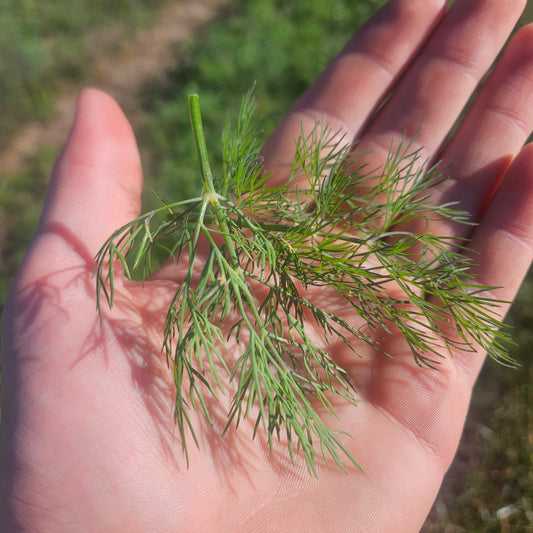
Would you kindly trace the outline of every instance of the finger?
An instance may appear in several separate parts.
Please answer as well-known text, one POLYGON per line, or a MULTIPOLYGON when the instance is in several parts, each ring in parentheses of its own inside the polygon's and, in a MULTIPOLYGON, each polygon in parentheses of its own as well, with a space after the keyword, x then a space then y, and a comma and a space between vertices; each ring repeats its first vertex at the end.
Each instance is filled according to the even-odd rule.
MULTIPOLYGON (((456 208, 469 214, 469 219, 474 222, 478 221, 483 210, 512 160, 522 148, 533 128, 533 26, 527 26, 517 33, 479 93, 456 133, 442 154, 441 168, 448 168, 446 180, 433 189, 430 203, 435 206, 453 202, 456 208)), ((400 229, 416 233, 429 233, 440 236, 467 238, 473 226, 447 220, 433 220, 413 220, 400 229)))
POLYGON ((87 89, 80 94, 74 121, 67 143, 54 169, 44 209, 29 257, 36 256, 36 262, 26 261, 26 275, 31 264, 42 272, 45 264, 42 260, 46 257, 46 270, 53 270, 81 260, 91 264, 95 254, 106 238, 116 229, 139 214, 142 179, 139 155, 132 129, 116 102, 106 94, 93 89, 87 89), (39 255, 44 251, 47 256, 39 255))
MULTIPOLYGON (((505 175, 501 185, 495 194, 471 240, 470 248, 475 252, 474 256, 479 264, 474 272, 479 283, 492 286, 501 287, 495 293, 497 298, 508 301, 513 300, 530 266, 533 256, 533 144, 529 144, 519 154, 505 175)), ((502 319, 508 310, 508 306, 502 306, 500 313, 502 319)))
POLYGON ((119 226, 139 214, 142 179, 139 153, 131 126, 115 101, 105 93, 92 89, 87 89, 80 94, 74 123, 68 141, 53 174, 50 193, 43 215, 43 223, 60 222, 76 233, 92 253, 96 251, 106 237, 119 226))
MULTIPOLYGON (((517 33, 491 75, 480 91, 470 110, 442 155, 442 167, 450 166, 449 178, 436 189, 432 199, 433 203, 456 202, 456 208, 469 213, 473 221, 479 220, 482 211, 498 185, 510 163, 523 147, 533 129, 533 25, 529 25, 517 33)), ((466 236, 470 230, 470 226, 433 224, 430 226, 432 234, 466 236)))
MULTIPOLYGON (((529 144, 518 155, 506 173, 501 184, 486 210, 479 225, 471 238, 470 247, 473 251, 472 258, 476 265, 472 270, 477 283, 498 288, 493 291, 494 298, 508 302, 514 299, 533 259, 533 144, 529 144)), ((482 365, 482 358, 471 357, 471 354, 458 354, 454 360, 465 369, 473 381, 482 365)), ((511 304, 502 304, 497 308, 498 318, 503 319, 511 304)))
POLYGON ((444 13, 446 3, 442 0, 393 0, 374 16, 353 38, 313 85, 305 92, 270 138, 263 151, 267 169, 271 171, 291 165, 294 154, 294 139, 300 135, 302 123, 306 131, 311 131, 317 121, 325 120, 333 131, 339 131, 346 136, 346 142, 350 143, 358 136, 363 126, 400 77, 405 68, 420 49, 444 13))
POLYGON ((421 147, 420 162, 430 159, 439 149, 475 89, 497 56, 519 18, 525 4, 524 0, 514 0, 506 2, 499 0, 456 1, 423 50, 413 63, 383 108, 365 132, 358 149, 388 152, 392 139, 415 139, 415 146, 421 147))

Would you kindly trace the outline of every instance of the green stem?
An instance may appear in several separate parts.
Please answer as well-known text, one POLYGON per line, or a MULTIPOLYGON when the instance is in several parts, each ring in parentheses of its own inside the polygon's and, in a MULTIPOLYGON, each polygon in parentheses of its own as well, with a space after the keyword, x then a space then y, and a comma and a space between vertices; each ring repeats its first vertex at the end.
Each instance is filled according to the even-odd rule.
POLYGON ((205 191, 208 193, 215 193, 213 178, 209 162, 207 147, 206 145, 200 108, 199 98, 199 94, 192 94, 188 96, 189 112, 197 153, 199 160, 200 168, 205 191))
POLYGON ((198 94, 191 94, 188 98, 189 110, 194 139, 200 166, 201 174, 205 192, 205 198, 210 202, 214 209, 217 221, 224 238, 224 242, 227 248, 231 263, 234 269, 239 269, 240 265, 238 257, 232 240, 230 236, 229 230, 224 212, 220 204, 219 195, 215 189, 208 154, 204 133, 198 94))
MULTIPOLYGON (((214 208, 217 221, 223 236, 228 253, 230 263, 237 275, 237 280, 233 282, 235 289, 235 294, 242 314, 249 328, 254 328, 249 322, 244 308, 240 296, 242 293, 251 310, 256 324, 265 332, 264 324, 255 306, 253 297, 245 280, 244 274, 241 269, 239 259, 229 232, 225 213, 220 204, 220 197, 214 188, 213 178, 210 167, 200 111, 199 97, 196 93, 189 96, 189 110, 196 148, 199 160, 206 197, 214 208)), ((211 246, 215 246, 215 242, 211 242, 211 246)), ((209 233, 207 238, 211 239, 209 233)))

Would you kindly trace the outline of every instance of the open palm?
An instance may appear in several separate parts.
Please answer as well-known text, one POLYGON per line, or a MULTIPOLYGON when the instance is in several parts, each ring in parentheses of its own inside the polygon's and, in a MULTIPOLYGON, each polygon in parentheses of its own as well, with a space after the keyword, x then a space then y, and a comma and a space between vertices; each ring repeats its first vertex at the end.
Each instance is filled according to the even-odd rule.
MULTIPOLYGON (((223 404, 211 427, 200 417, 192 423, 198 428, 199 448, 190 445, 188 469, 172 416, 173 378, 161 353, 163 320, 180 276, 173 268, 163 269, 144 285, 127 281, 118 283, 115 306, 100 319, 95 311, 93 256, 112 231, 139 214, 142 183, 138 153, 130 126, 114 102, 99 91, 88 90, 81 94, 73 130, 55 171, 40 226, 4 309, 2 344, 3 393, 1 459, 1 531, 55 531, 417 531, 421 526, 456 450, 473 386, 485 354, 463 354, 444 360, 440 372, 419 369, 401 337, 392 335, 385 340, 394 360, 369 351, 360 359, 334 354, 350 375, 362 401, 356 406, 339 404, 338 417, 327 422, 353 436, 342 440, 364 471, 353 468, 346 474, 333 465, 318 464, 318 478, 310 477, 303 457, 291 464, 282 445, 271 453, 261 434, 251 441, 252 426, 243 425, 221 437, 225 410, 223 404)), ((343 130, 349 139, 361 139, 358 149, 371 151, 373 166, 382 163, 392 140, 415 137, 425 159, 454 163, 448 180, 435 190, 435 201, 456 201, 479 223, 469 236, 471 248, 478 254, 477 281, 502 288, 495 296, 511 301, 532 260, 533 230, 533 145, 522 148, 533 126, 533 27, 525 27, 515 36, 450 142, 444 142, 472 93, 501 48, 523 7, 524 1, 459 0, 445 17, 443 0, 398 0, 389 2, 352 41, 294 107, 264 148, 266 165, 276 176, 292 161, 292 139, 299 134, 302 121, 311 128, 317 118, 343 130), (383 108, 377 106, 394 89, 383 108)), ((433 225, 432 232, 454 234, 467 228, 433 225)))

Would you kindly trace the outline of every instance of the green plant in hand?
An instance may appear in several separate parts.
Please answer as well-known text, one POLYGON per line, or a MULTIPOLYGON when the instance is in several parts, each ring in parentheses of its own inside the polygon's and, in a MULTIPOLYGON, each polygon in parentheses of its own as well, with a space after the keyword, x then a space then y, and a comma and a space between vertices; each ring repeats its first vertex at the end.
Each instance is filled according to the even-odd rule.
POLYGON ((219 175, 212 174, 205 142, 197 94, 189 97, 189 108, 203 187, 201 196, 176 203, 166 202, 116 231, 100 249, 95 267, 99 310, 102 293, 110 307, 114 300, 114 266, 118 259, 129 279, 145 279, 166 259, 186 265, 184 277, 176 291, 166 316, 163 351, 173 368, 176 387, 175 416, 185 453, 190 436, 198 444, 189 410, 200 410, 211 424, 208 396, 218 399, 232 387, 226 429, 252 416, 255 429, 265 431, 271 450, 275 439, 285 440, 291 460, 297 452, 303 454, 311 473, 316 473, 317 453, 343 467, 343 457, 357 464, 342 443, 339 435, 323 421, 318 411, 334 414, 336 401, 357 403, 357 394, 346 371, 332 359, 330 346, 341 343, 359 357, 365 345, 383 352, 384 357, 394 357, 381 348, 376 331, 385 336, 399 330, 421 367, 437 367, 443 351, 484 349, 496 360, 512 364, 505 349, 509 335, 492 312, 501 303, 483 295, 491 288, 475 284, 469 274, 471 263, 457 239, 401 230, 408 223, 438 219, 467 224, 467 215, 450 204, 434 205, 429 202, 432 187, 444 178, 438 165, 426 171, 408 142, 391 151, 383 167, 376 171, 359 162, 355 148, 319 122, 310 134, 303 133, 296 142, 294 163, 284 182, 275 185, 263 169, 251 93, 244 97, 235 126, 228 120, 223 136, 223 169, 219 175), (317 301, 317 290, 323 291, 324 301, 333 293, 361 317, 359 323, 350 323, 317 301), (237 346, 237 356, 229 357, 226 345, 237 346), (459 331, 461 341, 446 331, 459 331))

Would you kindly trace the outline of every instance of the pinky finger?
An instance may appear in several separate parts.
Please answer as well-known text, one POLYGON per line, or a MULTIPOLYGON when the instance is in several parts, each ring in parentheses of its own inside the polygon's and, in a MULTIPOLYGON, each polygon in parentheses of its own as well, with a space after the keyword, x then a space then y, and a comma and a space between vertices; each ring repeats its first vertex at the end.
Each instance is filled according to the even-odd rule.
MULTIPOLYGON (((533 143, 522 149, 509 168, 500 186, 485 211, 479 224, 473 234, 469 246, 472 251, 474 265, 473 274, 477 283, 498 288, 493 291, 493 298, 503 302, 512 302, 516 295, 528 271, 533 259, 533 143)), ((483 358, 459 357, 455 360, 470 379, 475 380, 483 362, 483 358)), ((511 303, 502 303, 497 311, 499 319, 503 320, 511 303)))
MULTIPOLYGON (((478 226, 472 236, 470 246, 476 255, 475 260, 476 265, 474 273, 480 284, 501 287, 496 294, 497 299, 509 301, 513 300, 530 266, 533 256, 533 143, 525 147, 519 154, 509 168, 500 186, 486 209, 478 226)), ((502 308, 502 317, 507 312, 507 308, 502 308)))

